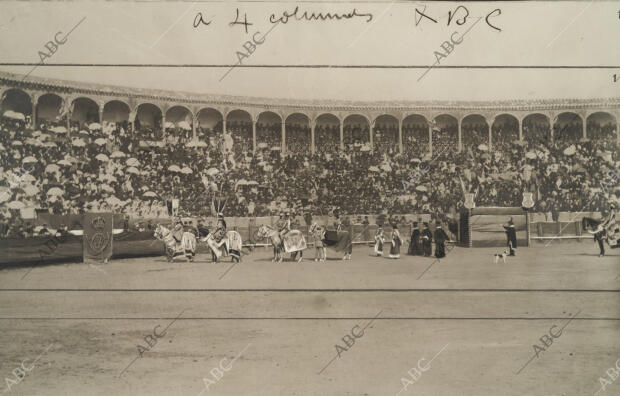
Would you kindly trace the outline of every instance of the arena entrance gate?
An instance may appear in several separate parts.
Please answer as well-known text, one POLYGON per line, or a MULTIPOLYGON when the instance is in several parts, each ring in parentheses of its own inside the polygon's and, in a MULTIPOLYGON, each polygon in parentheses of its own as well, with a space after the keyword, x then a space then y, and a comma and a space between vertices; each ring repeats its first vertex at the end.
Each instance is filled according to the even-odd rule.
POLYGON ((502 225, 507 224, 508 219, 512 217, 517 235, 517 246, 527 246, 527 228, 530 226, 526 215, 527 211, 520 207, 477 207, 470 210, 463 210, 460 214, 460 239, 465 246, 474 247, 496 247, 506 246, 506 236, 502 225))

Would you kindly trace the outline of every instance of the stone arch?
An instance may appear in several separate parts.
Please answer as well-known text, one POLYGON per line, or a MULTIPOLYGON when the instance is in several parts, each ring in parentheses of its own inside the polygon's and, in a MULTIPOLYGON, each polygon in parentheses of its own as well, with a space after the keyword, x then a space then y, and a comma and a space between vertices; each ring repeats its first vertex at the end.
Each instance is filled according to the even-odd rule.
POLYGON ((513 142, 519 140, 519 119, 514 115, 507 113, 497 115, 491 127, 493 149, 507 149, 513 142))
MULTIPOLYGON (((251 151, 253 146, 253 118, 251 113, 245 110, 240 109, 236 109, 226 113, 226 129, 232 136, 234 144, 233 150, 238 153, 251 151)), ((219 128, 215 126, 215 133, 221 133, 221 124, 219 128)))
POLYGON ((489 126, 486 118, 480 114, 471 114, 464 116, 461 122, 462 140, 462 144, 464 148, 469 148, 476 149, 484 144, 488 150, 489 142, 489 126))
POLYGON ((445 113, 434 116, 432 131, 432 141, 433 153, 437 153, 455 151, 458 149, 458 120, 455 116, 445 113))
POLYGON ((617 141, 618 127, 617 118, 611 113, 604 111, 599 111, 589 114, 586 120, 586 137, 589 139, 598 140, 617 141))
POLYGON ((167 109, 165 114, 166 122, 164 126, 166 129, 166 136, 175 139, 179 139, 182 141, 190 140, 193 136, 193 115, 191 110, 187 107, 183 105, 173 105, 167 109))
POLYGON ((66 125, 63 121, 63 109, 64 99, 60 96, 54 93, 45 93, 38 97, 36 106, 37 124, 35 127, 36 130, 40 124, 61 124, 66 125))
POLYGON ((32 97, 26 92, 20 89, 16 88, 10 88, 3 92, 0 105, 0 115, 4 115, 5 111, 11 111, 21 113, 24 117, 28 116, 32 116, 32 97))
POLYGON ((580 114, 575 112, 567 111, 559 114, 557 116, 554 120, 553 131, 553 140, 560 142, 573 142, 577 141, 583 137, 583 120, 580 114))
POLYGON ((429 150, 429 124, 427 118, 420 114, 408 114, 403 120, 402 126, 403 130, 403 150, 418 158, 423 157, 429 150))
POLYGON ((162 123, 163 119, 163 114, 162 110, 159 106, 152 103, 145 102, 138 105, 136 109, 135 126, 135 130, 142 139, 149 140, 161 140, 163 137, 163 127, 162 123))
POLYGON ((542 141, 546 142, 551 138, 550 125, 550 119, 546 114, 540 113, 532 113, 524 117, 522 121, 523 129, 523 139, 530 143, 536 143, 542 141))
POLYGON ((325 152, 336 151, 339 149, 340 141, 340 120, 338 116, 330 113, 322 113, 315 118, 315 145, 318 152, 325 152))
POLYGON ((388 114, 381 114, 374 120, 372 129, 373 137, 373 143, 376 150, 394 154, 398 152, 399 148, 399 121, 396 116, 388 114))
POLYGON ((198 110, 195 117, 197 139, 207 142, 211 138, 222 133, 224 116, 218 109, 206 107, 198 110))
POLYGON ((345 148, 350 150, 354 148, 359 148, 363 145, 370 144, 370 126, 371 124, 369 120, 366 116, 357 113, 347 115, 343 120, 343 137, 345 148))
POLYGON ((264 111, 259 113, 257 117, 256 134, 258 147, 266 147, 263 145, 267 144, 267 148, 276 151, 282 147, 282 117, 278 114, 272 111, 264 111))
POLYGON ((100 108, 98 103, 91 98, 82 96, 76 98, 71 102, 70 123, 71 127, 76 127, 79 129, 95 123, 101 123, 99 110, 100 108))
POLYGON ((311 138, 310 117, 304 113, 296 112, 289 115, 285 118, 285 146, 287 151, 302 153, 307 152, 311 149, 311 138))
POLYGON ((102 122, 106 122, 119 123, 128 122, 131 111, 130 105, 123 101, 119 100, 112 100, 105 103, 103 107, 102 118, 102 122))

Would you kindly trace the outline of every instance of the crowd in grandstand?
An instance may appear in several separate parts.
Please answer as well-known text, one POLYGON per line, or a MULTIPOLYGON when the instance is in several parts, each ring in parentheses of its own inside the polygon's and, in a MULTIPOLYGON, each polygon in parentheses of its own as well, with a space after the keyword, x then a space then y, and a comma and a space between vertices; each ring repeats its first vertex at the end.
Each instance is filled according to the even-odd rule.
POLYGON ((550 138, 549 124, 524 121, 524 141, 518 141, 518 124, 507 122, 492 127, 493 149, 488 148, 488 125, 463 126, 462 150, 458 152, 455 126, 444 126, 433 132, 433 156, 428 155, 428 126, 423 124, 403 124, 403 154, 398 153, 398 127, 379 124, 374 127, 374 148, 370 148, 368 127, 353 124, 344 128, 344 151, 339 150, 340 130, 338 125, 316 125, 316 154, 310 152, 310 127, 297 124, 287 127, 285 156, 282 152, 281 124, 257 124, 257 151, 252 151, 252 125, 248 122, 228 122, 225 132, 221 122, 211 128, 196 128, 203 145, 191 144, 191 129, 181 123, 166 125, 165 142, 157 128, 123 122, 73 123, 68 131, 65 120, 54 122, 41 120, 35 130, 28 117, 11 114, 0 117, 0 174, 5 183, 0 188, 0 221, 8 225, 8 235, 19 235, 22 212, 35 209, 57 214, 81 213, 87 211, 112 211, 142 218, 167 217, 166 201, 177 197, 182 213, 189 215, 210 215, 212 198, 226 200, 225 216, 265 216, 287 210, 295 214, 327 214, 336 207, 343 214, 457 213, 462 207, 465 193, 475 193, 476 206, 521 206, 523 191, 533 191, 537 211, 550 212, 605 209, 610 201, 619 200, 615 190, 601 188, 601 182, 617 169, 616 125, 588 122, 590 139, 583 141, 581 123, 566 123, 563 127, 554 126, 554 139, 550 138))

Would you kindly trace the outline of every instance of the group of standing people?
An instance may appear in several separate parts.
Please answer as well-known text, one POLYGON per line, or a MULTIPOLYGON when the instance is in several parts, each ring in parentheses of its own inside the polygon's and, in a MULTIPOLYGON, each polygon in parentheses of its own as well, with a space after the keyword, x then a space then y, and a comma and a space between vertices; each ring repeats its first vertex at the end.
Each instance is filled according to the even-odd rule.
MULTIPOLYGON (((418 222, 414 222, 407 255, 416 255, 429 257, 432 256, 432 243, 434 238, 436 244, 435 253, 435 257, 442 258, 446 256, 445 243, 450 239, 442 228, 441 223, 437 221, 435 230, 432 233, 428 223, 424 221, 422 230, 419 229, 418 222)), ((397 225, 392 225, 391 244, 388 257, 396 259, 400 257, 400 249, 403 241, 397 225)), ((378 227, 375 239, 374 254, 377 256, 383 256, 383 250, 386 239, 382 227, 378 227)))
POLYGON ((424 222, 422 230, 420 230, 418 222, 414 222, 408 251, 408 255, 431 257, 432 255, 432 244, 434 239, 436 245, 434 254, 436 258, 442 258, 446 256, 445 242, 449 240, 449 238, 445 231, 442 229, 441 222, 437 221, 434 232, 431 231, 427 222, 424 222))

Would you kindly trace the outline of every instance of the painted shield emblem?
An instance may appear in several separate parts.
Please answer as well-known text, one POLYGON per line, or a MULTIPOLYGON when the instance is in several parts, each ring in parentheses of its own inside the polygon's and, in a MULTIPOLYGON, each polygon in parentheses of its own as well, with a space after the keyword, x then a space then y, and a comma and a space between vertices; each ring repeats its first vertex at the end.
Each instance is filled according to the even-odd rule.
POLYGON ((100 216, 94 218, 91 222, 91 226, 96 232, 87 238, 88 245, 90 250, 96 255, 100 254, 107 246, 110 240, 110 234, 103 231, 105 229, 106 223, 104 218, 100 216))
POLYGON ((534 206, 533 193, 531 192, 524 192, 523 195, 522 207, 530 209, 528 208, 530 208, 534 206))
POLYGON ((475 207, 474 196, 474 194, 472 193, 467 193, 466 192, 465 197, 464 207, 471 210, 472 209, 475 207))
POLYGON ((97 232, 91 236, 88 240, 89 247, 92 252, 96 255, 100 254, 107 246, 109 242, 110 237, 109 233, 97 232))

